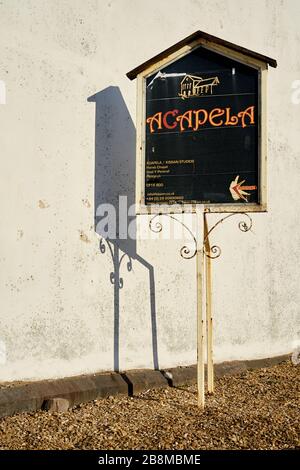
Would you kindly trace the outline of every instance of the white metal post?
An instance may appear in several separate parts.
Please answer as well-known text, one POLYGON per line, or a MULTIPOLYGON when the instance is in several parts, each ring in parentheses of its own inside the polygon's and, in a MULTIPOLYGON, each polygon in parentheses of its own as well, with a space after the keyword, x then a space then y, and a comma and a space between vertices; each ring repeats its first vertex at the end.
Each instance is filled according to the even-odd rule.
MULTIPOLYGON (((207 384, 209 393, 214 393, 214 375, 213 352, 213 329, 212 306, 212 286, 211 263, 211 258, 206 255, 205 258, 205 285, 206 307, 206 322, 207 344, 207 384)), ((208 226, 206 216, 204 212, 204 248, 206 254, 210 254, 210 245, 208 233, 208 226)))
POLYGON ((204 364, 204 331, 203 308, 202 304, 203 290, 203 247, 198 236, 196 259, 197 269, 197 376, 198 398, 198 406, 204 409, 205 399, 205 387, 204 364))

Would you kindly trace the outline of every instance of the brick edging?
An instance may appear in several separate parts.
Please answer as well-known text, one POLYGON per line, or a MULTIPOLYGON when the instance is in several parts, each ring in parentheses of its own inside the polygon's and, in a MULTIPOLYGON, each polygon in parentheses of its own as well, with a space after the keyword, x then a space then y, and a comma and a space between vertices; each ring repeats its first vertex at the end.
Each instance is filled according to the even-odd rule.
MULTIPOLYGON (((0 418, 23 412, 34 412, 43 408, 47 402, 58 397, 67 400, 69 407, 97 399, 115 395, 132 395, 153 388, 161 388, 171 386, 177 386, 195 383, 196 377, 196 366, 179 367, 162 370, 152 370, 148 369, 127 371, 122 373, 101 373, 60 379, 39 381, 15 385, 0 389, 0 418)), ((225 362, 215 365, 215 376, 219 377, 229 374, 236 374, 251 369, 266 367, 278 364, 288 359, 290 354, 276 357, 254 360, 225 362)))

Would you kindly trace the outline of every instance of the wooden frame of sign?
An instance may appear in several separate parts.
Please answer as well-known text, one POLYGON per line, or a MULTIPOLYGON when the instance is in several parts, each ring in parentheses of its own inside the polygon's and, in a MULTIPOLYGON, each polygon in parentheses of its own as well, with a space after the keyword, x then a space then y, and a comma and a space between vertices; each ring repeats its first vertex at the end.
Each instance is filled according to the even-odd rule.
MULTIPOLYGON (((202 32, 198 31, 127 74, 130 79, 137 78, 136 160, 136 202, 137 214, 153 213, 152 206, 164 205, 164 212, 181 212, 187 209, 195 213, 197 204, 204 206, 204 212, 267 212, 267 115, 266 98, 267 74, 268 64, 276 68, 276 61, 202 32), (177 70, 175 65, 200 52, 202 65, 191 65, 181 73, 164 73, 164 70, 177 70), (153 81, 156 87, 146 105, 149 84, 153 88, 153 81), (206 70, 216 58, 221 62, 210 71, 206 70), (169 160, 174 148, 178 148, 174 160, 169 160), (155 151, 154 162, 149 161, 152 157, 149 147, 155 151), (230 77, 228 70, 235 74, 236 66, 238 71, 237 76, 230 77), (225 60, 229 63, 220 66, 225 60), (232 92, 235 86, 238 92, 232 92), (192 139, 196 142, 191 146, 192 139), (190 159, 191 155, 197 160, 190 159)), ((179 70, 188 65, 181 64, 179 70)))

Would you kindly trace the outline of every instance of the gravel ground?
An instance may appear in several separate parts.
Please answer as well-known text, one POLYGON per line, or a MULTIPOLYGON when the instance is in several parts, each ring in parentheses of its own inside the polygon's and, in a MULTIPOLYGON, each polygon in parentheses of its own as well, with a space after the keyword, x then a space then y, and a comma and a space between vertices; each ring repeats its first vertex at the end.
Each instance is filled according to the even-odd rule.
POLYGON ((289 449, 300 448, 300 414, 299 410, 300 384, 300 366, 295 366, 289 361, 274 367, 250 371, 234 376, 227 376, 216 380, 216 394, 207 397, 205 411, 200 411, 197 406, 196 386, 146 391, 134 397, 111 397, 78 406, 62 414, 45 412, 27 413, 0 419, 0 449, 166 449, 289 449))

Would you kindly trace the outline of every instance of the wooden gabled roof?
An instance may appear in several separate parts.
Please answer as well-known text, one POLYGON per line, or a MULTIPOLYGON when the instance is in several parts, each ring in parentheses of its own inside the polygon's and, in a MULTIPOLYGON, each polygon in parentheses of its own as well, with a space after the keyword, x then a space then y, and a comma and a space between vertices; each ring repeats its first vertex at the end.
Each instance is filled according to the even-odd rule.
POLYGON ((129 79, 131 80, 135 79, 138 75, 149 67, 185 46, 199 39, 204 39, 211 42, 228 48, 234 51, 239 52, 243 54, 266 63, 273 67, 277 68, 277 62, 276 60, 261 54, 240 46, 204 32, 200 31, 196 31, 196 32, 187 37, 150 59, 135 68, 126 74, 129 79))

